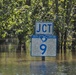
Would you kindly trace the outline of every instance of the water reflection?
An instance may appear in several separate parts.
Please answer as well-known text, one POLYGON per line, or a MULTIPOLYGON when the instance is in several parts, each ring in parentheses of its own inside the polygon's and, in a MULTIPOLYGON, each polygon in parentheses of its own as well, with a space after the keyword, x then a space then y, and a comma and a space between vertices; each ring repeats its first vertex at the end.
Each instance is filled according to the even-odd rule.
POLYGON ((42 61, 38 62, 40 61, 36 62, 31 62, 30 66, 30 70, 31 74, 36 75, 55 75, 56 73, 57 68, 57 64, 56 63, 44 62, 40 62, 42 61))
POLYGON ((3 52, 5 53, 0 53, 0 75, 76 75, 76 59, 75 61, 76 57, 74 55, 71 59, 70 57, 72 57, 70 55, 66 55, 65 56, 69 56, 69 57, 66 57, 66 60, 65 57, 60 57, 60 56, 64 56, 65 55, 63 54, 64 55, 58 55, 59 57, 57 58, 46 57, 46 60, 45 61, 41 61, 41 57, 32 57, 28 54, 22 53, 7 53, 3 52), (74 60, 72 59, 74 56, 74 60))
POLYGON ((72 63, 65 62, 63 63, 58 63, 58 75, 76 75, 76 62, 70 62, 72 63))

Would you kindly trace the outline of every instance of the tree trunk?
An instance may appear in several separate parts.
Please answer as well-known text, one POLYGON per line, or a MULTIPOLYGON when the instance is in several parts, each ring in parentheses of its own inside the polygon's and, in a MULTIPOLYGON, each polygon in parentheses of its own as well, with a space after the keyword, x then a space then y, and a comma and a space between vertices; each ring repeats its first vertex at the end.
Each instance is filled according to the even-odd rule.
POLYGON ((16 52, 21 52, 21 40, 19 39, 18 47, 16 52))
POLYGON ((24 38, 24 34, 22 33, 21 32, 18 36, 19 41, 17 51, 15 52, 21 52, 21 50, 26 51, 26 46, 24 38))
POLYGON ((64 8, 66 15, 65 20, 66 26, 63 28, 65 28, 64 37, 64 53, 66 53, 67 43, 67 39, 68 31, 68 27, 70 20, 70 16, 71 10, 72 0, 66 1, 68 0, 64 0, 64 8), (66 7, 65 8, 65 6, 66 6, 66 7), (65 11, 65 9, 66 9, 66 10, 65 11))
POLYGON ((26 52, 26 43, 24 41, 22 44, 23 51, 26 52))
POLYGON ((61 35, 61 52, 62 54, 63 46, 63 41, 64 37, 62 32, 61 35))
MULTIPOLYGON (((57 53, 59 53, 60 46, 59 39, 59 28, 57 26, 56 30, 56 34, 58 38, 57 39, 57 53)), ((56 18, 56 23, 58 20, 58 0, 55 0, 55 3, 56 7, 55 12, 57 17, 56 18)))
POLYGON ((76 49, 76 15, 75 17, 76 13, 76 5, 74 8, 74 24, 73 33, 74 31, 72 38, 73 39, 72 42, 72 52, 75 53, 76 49))
MULTIPOLYGON (((70 2, 66 2, 68 3, 64 2, 67 4, 66 7, 66 14, 65 21, 66 23, 64 35, 64 53, 66 53, 66 47, 67 45, 66 46, 67 40, 67 30, 69 23, 69 19, 70 13, 69 9, 70 5, 70 2)), ((64 8, 65 10, 65 5, 64 8)))
POLYGON ((64 53, 66 53, 66 49, 67 37, 67 29, 65 29, 64 38, 64 53))

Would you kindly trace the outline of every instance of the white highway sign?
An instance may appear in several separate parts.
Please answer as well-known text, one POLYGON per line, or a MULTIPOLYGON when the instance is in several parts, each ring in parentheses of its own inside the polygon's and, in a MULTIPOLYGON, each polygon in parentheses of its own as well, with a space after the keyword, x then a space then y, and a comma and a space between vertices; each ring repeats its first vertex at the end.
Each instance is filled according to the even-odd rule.
POLYGON ((51 22, 36 22, 35 29, 35 34, 46 34, 49 35, 47 34, 52 35, 53 33, 53 23, 51 22))
POLYGON ((56 45, 57 42, 57 40, 56 36, 53 36, 49 35, 51 36, 45 35, 32 35, 31 40, 31 55, 34 56, 56 56, 56 49, 57 45, 56 47, 57 43, 56 45))

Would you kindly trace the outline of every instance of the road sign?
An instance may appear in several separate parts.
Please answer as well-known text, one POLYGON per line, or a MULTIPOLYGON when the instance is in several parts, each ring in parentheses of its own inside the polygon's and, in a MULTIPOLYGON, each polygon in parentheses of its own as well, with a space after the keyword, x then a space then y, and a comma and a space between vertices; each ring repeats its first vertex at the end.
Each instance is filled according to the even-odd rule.
POLYGON ((31 40, 31 55, 34 56, 56 56, 56 40, 57 42, 56 36, 53 36, 49 35, 51 36, 45 35, 32 35, 31 40))
POLYGON ((36 22, 35 30, 35 34, 47 34, 52 35, 53 33, 53 23, 51 22, 36 22))

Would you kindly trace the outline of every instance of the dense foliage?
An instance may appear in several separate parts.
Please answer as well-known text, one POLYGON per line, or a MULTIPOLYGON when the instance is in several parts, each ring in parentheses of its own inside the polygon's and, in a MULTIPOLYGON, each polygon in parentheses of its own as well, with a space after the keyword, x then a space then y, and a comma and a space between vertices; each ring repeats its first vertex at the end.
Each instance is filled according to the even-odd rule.
MULTIPOLYGON (((72 43, 72 37, 72 36, 74 32, 75 34, 76 32, 76 31, 72 31, 76 29, 72 29, 74 28, 74 24, 73 21, 75 21, 75 18, 72 18, 75 16, 76 17, 75 13, 74 15, 73 15, 76 3, 76 1, 74 0, 0 0, 0 38, 3 39, 9 37, 16 37, 14 36, 18 37, 19 41, 21 42, 19 42, 20 44, 23 40, 25 41, 27 36, 33 34, 34 32, 34 26, 36 21, 49 21, 54 22, 54 26, 55 32, 54 34, 58 36, 58 49, 65 49, 69 47, 69 49, 72 43)), ((76 35, 74 36, 73 37, 74 38, 76 39, 76 35)))

